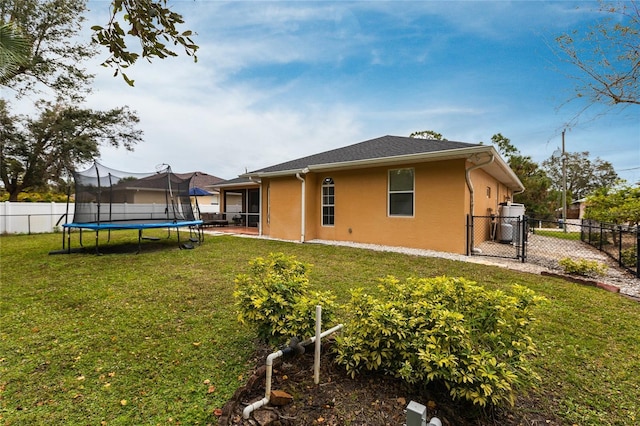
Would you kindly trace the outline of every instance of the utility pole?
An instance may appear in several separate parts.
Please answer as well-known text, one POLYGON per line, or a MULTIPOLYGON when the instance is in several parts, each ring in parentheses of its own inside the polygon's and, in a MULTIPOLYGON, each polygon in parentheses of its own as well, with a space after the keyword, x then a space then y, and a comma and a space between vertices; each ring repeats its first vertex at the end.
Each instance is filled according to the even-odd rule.
POLYGON ((562 131, 562 182, 563 186, 562 201, 562 212, 563 228, 563 232, 565 233, 567 232, 567 228, 566 219, 567 221, 566 212, 567 204, 566 195, 567 189, 566 166, 565 138, 565 133, 566 129, 562 131))

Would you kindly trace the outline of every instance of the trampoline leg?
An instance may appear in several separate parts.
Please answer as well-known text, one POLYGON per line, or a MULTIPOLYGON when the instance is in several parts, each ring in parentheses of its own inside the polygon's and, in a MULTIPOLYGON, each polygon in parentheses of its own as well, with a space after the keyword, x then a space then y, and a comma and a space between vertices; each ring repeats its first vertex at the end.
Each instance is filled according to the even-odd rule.
POLYGON ((189 240, 192 242, 196 242, 199 244, 201 244, 203 240, 202 233, 200 232, 201 230, 199 227, 195 226, 189 226, 189 240))
POLYGON ((141 245, 142 233, 142 229, 139 229, 138 232, 138 252, 137 250, 136 254, 139 254, 141 250, 141 245))
POLYGON ((99 232, 100 231, 96 230, 95 241, 95 251, 96 255, 100 255, 100 253, 98 249, 99 239, 99 232))

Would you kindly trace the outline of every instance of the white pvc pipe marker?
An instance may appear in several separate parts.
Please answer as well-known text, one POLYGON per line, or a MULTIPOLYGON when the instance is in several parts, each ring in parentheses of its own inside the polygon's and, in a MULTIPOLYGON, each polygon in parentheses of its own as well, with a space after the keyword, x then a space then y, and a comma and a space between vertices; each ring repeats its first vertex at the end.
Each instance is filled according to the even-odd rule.
POLYGON ((321 325, 322 309, 320 305, 316 305, 316 311, 315 336, 316 338, 315 343, 314 366, 314 383, 318 386, 320 379, 320 366, 321 344, 321 325))

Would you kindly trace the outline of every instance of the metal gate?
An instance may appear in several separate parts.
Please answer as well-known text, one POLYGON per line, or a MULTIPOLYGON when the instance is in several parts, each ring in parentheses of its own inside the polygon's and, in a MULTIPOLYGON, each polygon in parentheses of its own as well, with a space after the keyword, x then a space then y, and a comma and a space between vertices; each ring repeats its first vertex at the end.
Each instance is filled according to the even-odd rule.
POLYGON ((524 263, 526 259, 526 253, 528 229, 528 218, 525 216, 495 216, 474 216, 468 217, 467 248, 467 255, 498 257, 502 258, 517 259, 524 263))

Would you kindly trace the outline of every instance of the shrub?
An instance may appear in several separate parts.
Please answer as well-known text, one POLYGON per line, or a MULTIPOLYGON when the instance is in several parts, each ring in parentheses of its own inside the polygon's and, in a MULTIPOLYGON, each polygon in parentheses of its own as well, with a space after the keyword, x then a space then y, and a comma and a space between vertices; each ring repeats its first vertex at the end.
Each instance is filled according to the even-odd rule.
POLYGON ((605 275, 608 269, 608 265, 592 260, 581 259, 575 260, 568 257, 566 257, 559 260, 558 263, 563 269, 565 273, 584 276, 605 275))
POLYGON ((266 341, 276 342, 286 338, 294 337, 307 338, 315 334, 315 307, 320 304, 323 309, 322 320, 323 326, 333 320, 335 306, 334 297, 330 292, 309 291, 308 271, 311 265, 298 262, 294 256, 287 256, 281 253, 271 253, 267 259, 259 257, 249 262, 250 266, 250 274, 239 274, 235 280, 236 287, 234 293, 238 310, 238 320, 242 323, 248 323, 257 327, 259 337, 266 341))
POLYGON ((529 357, 535 354, 535 346, 527 331, 533 320, 532 308, 543 299, 523 286, 513 286, 512 296, 500 291, 489 291, 471 281, 460 278, 441 277, 426 279, 411 278, 402 283, 393 277, 381 280, 379 298, 365 293, 362 289, 353 290, 348 309, 355 317, 346 324, 343 334, 336 338, 336 363, 343 365, 352 377, 364 370, 377 370, 412 383, 443 382, 454 399, 464 399, 481 406, 514 403, 514 393, 518 388, 533 384, 538 378, 529 365, 529 357))
POLYGON ((602 245, 603 246, 610 245, 611 243, 609 240, 607 232, 592 232, 591 234, 587 236, 587 240, 590 245, 594 246, 598 246, 602 245))
MULTIPOLYGON (((22 192, 18 194, 18 202, 67 202, 67 195, 63 193, 43 192, 22 192)), ((9 201, 9 193, 6 191, 0 191, 0 201, 9 201)))
POLYGON ((637 263, 637 253, 638 249, 634 246, 635 247, 630 247, 621 251, 621 260, 623 265, 630 267, 634 267, 637 263))

